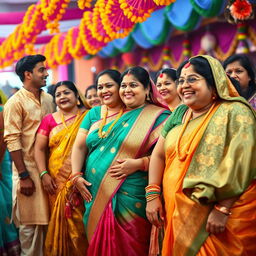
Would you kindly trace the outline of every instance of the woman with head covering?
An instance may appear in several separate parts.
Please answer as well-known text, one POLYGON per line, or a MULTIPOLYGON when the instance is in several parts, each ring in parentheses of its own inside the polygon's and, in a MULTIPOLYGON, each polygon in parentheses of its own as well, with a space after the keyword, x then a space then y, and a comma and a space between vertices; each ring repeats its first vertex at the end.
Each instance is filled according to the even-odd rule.
POLYGON ((157 106, 158 102, 153 95, 153 88, 147 71, 139 66, 126 70, 119 79, 114 78, 113 71, 103 71, 97 79, 98 94, 104 105, 92 109, 85 118, 82 124, 72 151, 72 180, 86 201, 85 205, 86 209, 84 217, 84 222, 89 243, 88 255, 104 255, 108 256, 127 255, 148 255, 149 240, 151 225, 146 219, 144 190, 147 183, 147 174, 149 158, 152 149, 158 138, 163 123, 169 114, 168 110, 157 106), (86 154, 86 165, 85 174, 81 173, 86 154))
POLYGON ((256 229, 255 206, 256 186, 256 157, 255 153, 256 129, 256 120, 255 113, 248 103, 238 95, 227 76, 219 61, 209 56, 196 56, 183 63, 177 70, 178 80, 178 91, 184 103, 174 111, 164 127, 162 134, 152 154, 149 169, 149 182, 150 186, 146 188, 147 206, 147 216, 151 223, 157 226, 164 224, 165 233, 163 243, 162 255, 254 255, 256 250, 255 237, 256 229), (163 194, 164 211, 160 199, 161 185, 163 194), (153 189, 155 193, 153 197, 148 193, 153 189))
POLYGON ((45 242, 45 255, 57 256, 60 255, 86 255, 85 233, 82 221, 82 217, 84 210, 82 199, 68 180, 71 173, 71 165, 70 161, 71 151, 79 126, 87 112, 86 107, 88 108, 84 97, 78 90, 74 84, 70 81, 63 81, 57 83, 54 88, 53 94, 58 111, 52 114, 45 116, 38 129, 35 145, 35 157, 43 187, 49 197, 51 215, 45 242))
POLYGON ((177 87, 175 82, 177 78, 176 71, 176 70, 171 68, 167 68, 159 71, 156 76, 156 88, 162 98, 168 106, 171 111, 173 112, 175 108, 179 105, 180 105, 181 101, 177 91, 177 87))
POLYGON ((0 89, 0 146, 1 144, 0 151, 0 207, 1 211, 0 212, 0 255, 11 255, 16 256, 20 255, 20 245, 16 228, 12 222, 11 224, 12 202, 12 173, 11 162, 9 154, 6 150, 6 145, 3 139, 4 129, 3 110, 3 106, 6 102, 7 98, 0 89))
POLYGON ((239 82, 239 85, 235 86, 239 94, 245 98, 250 103, 252 107, 256 110, 256 90, 255 73, 253 65, 249 58, 245 55, 241 54, 236 54, 229 57, 224 61, 223 66, 228 76, 229 76, 235 79, 239 82))

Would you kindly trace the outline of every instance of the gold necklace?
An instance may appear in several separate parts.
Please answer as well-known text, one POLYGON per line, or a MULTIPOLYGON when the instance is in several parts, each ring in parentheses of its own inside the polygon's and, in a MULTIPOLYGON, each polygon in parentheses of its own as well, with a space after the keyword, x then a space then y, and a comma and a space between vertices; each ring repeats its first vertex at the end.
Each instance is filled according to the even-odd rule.
POLYGON ((105 126, 107 118, 108 112, 108 108, 107 111, 105 113, 99 128, 98 134, 99 138, 106 138, 109 134, 111 131, 113 127, 122 115, 124 110, 123 111, 123 107, 119 112, 116 118, 112 124, 110 126, 107 131, 102 131, 104 126, 105 126))
POLYGON ((176 145, 176 152, 180 161, 184 161, 189 153, 190 153, 189 150, 191 145, 193 141, 195 136, 197 135, 198 131, 204 122, 212 111, 216 104, 216 102, 212 104, 212 105, 205 116, 201 122, 198 126, 198 128, 193 131, 190 141, 188 141, 185 147, 183 155, 180 151, 180 142, 183 135, 188 125, 188 124, 192 117, 192 111, 193 110, 189 109, 189 112, 185 120, 184 124, 180 133, 177 140, 176 145))
MULTIPOLYGON (((61 117, 62 123, 67 130, 68 130, 68 129, 64 116, 62 112, 61 113, 61 117)), ((80 116, 80 111, 79 109, 76 115, 76 117, 71 127, 72 128, 74 124, 75 124, 77 120, 80 116)))

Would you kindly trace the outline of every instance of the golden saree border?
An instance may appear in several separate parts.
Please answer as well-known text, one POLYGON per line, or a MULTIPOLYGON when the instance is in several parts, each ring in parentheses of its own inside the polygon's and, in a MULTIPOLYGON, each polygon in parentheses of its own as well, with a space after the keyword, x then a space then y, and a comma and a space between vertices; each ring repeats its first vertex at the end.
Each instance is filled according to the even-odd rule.
MULTIPOLYGON (((107 171, 103 178, 97 194, 88 219, 88 224, 87 231, 88 241, 90 242, 96 229, 98 223, 105 209, 113 194, 118 188, 123 181, 118 180, 110 176, 107 171)), ((148 130, 152 123, 159 115, 163 110, 162 108, 152 105, 147 105, 141 112, 138 117, 133 127, 129 132, 125 140, 137 145, 136 148, 140 149, 142 145, 140 144, 144 140, 148 133, 148 130), (137 138, 142 138, 142 140, 138 140, 137 138)), ((137 152, 128 152, 124 147, 125 143, 124 142, 120 148, 119 152, 114 159, 112 163, 116 161, 116 159, 121 158, 121 159, 128 158, 134 158, 137 154, 137 152)))

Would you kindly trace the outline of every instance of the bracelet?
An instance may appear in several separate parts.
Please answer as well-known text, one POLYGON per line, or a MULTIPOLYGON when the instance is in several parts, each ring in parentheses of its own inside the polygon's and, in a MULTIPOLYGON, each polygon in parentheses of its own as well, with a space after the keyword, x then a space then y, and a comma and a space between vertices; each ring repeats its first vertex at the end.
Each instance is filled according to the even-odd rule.
POLYGON ((28 170, 24 171, 18 174, 19 178, 19 179, 23 180, 29 177, 30 175, 28 171, 26 171, 28 170))
POLYGON ((214 207, 215 209, 223 214, 227 215, 228 216, 232 214, 230 210, 228 210, 230 209, 224 206, 215 204, 214 207))
POLYGON ((147 202, 151 201, 156 198, 160 197, 161 193, 161 187, 156 184, 152 184, 148 185, 145 189, 146 193, 145 195, 146 199, 147 202))
POLYGON ((78 175, 82 176, 83 174, 83 172, 78 172, 72 175, 70 175, 69 180, 70 180, 77 176, 78 175))
POLYGON ((46 171, 42 171, 39 175, 40 179, 42 179, 42 177, 46 174, 48 174, 48 171, 44 170, 46 171))

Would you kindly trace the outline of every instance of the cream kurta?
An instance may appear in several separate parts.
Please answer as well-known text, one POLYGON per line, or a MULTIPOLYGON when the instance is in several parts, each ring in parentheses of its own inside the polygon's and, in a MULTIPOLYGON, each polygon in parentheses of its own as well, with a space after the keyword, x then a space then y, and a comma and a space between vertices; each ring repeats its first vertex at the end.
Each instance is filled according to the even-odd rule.
POLYGON ((16 225, 41 225, 48 224, 49 218, 49 209, 47 196, 43 190, 34 158, 34 145, 36 132, 43 117, 47 114, 53 112, 53 101, 51 96, 43 91, 42 90, 39 102, 32 93, 23 88, 22 88, 13 96, 9 99, 5 105, 4 114, 5 125, 4 130, 4 138, 7 144, 8 149, 10 152, 18 150, 22 150, 23 158, 26 168, 29 172, 31 177, 35 184, 36 190, 32 196, 27 197, 19 192, 19 180, 17 170, 14 165, 13 178, 13 217, 16 225))

